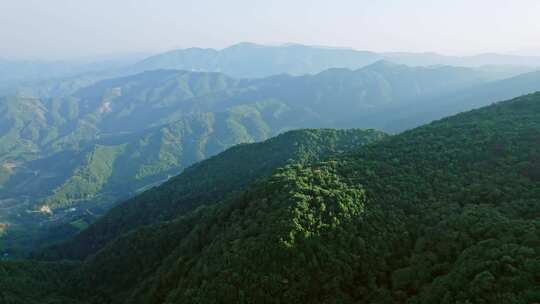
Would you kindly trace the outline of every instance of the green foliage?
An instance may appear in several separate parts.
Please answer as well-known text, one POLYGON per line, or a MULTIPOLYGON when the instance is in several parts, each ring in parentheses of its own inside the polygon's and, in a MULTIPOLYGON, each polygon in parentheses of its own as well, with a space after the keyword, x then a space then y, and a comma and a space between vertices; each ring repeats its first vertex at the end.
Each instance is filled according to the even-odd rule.
POLYGON ((482 74, 473 70, 460 68, 412 68, 380 62, 356 71, 333 69, 316 75, 299 77, 279 76, 253 80, 236 80, 219 73, 201 73, 167 70, 153 71, 131 76, 106 80, 84 88, 69 97, 43 99, 19 98, 4 98, 0 103, 0 159, 17 163, 16 169, 8 181, 5 176, 1 185, 9 197, 28 195, 34 200, 43 200, 58 192, 57 205, 64 206, 77 202, 80 198, 75 185, 86 184, 85 194, 94 193, 94 197, 111 197, 110 201, 131 195, 138 189, 164 180, 192 164, 236 144, 264 140, 285 130, 310 127, 382 128, 392 118, 390 108, 410 107, 410 103, 433 99, 440 95, 484 82, 482 74), (101 145, 127 145, 126 150, 118 156, 118 163, 106 185, 92 185, 76 176, 81 171, 92 171, 91 164, 86 161, 87 155, 101 145), (68 168, 46 165, 47 160, 67 153, 74 154, 71 158, 77 161, 68 168), (23 191, 18 188, 20 184, 32 185, 23 191))
POLYGON ((448 118, 362 148, 353 153, 335 156, 333 160, 311 165, 291 165, 211 207, 201 208, 173 221, 143 228, 122 236, 85 261, 78 275, 91 278, 73 288, 91 302, 134 303, 225 303, 280 302, 339 303, 533 303, 540 301, 539 266, 540 249, 539 210, 540 185, 536 173, 540 144, 540 93, 448 118), (114 265, 127 269, 131 265, 140 265, 124 273, 110 273, 114 265))
MULTIPOLYGON (((14 199, 20 202, 30 201, 30 206, 22 203, 14 214, 25 215, 8 218, 22 225, 37 225, 28 230, 57 222, 28 215, 27 210, 34 210, 46 204, 59 218, 64 218, 65 211, 74 208, 79 214, 93 203, 92 212, 98 216, 115 203, 161 183, 193 164, 240 143, 261 141, 291 129, 321 127, 346 128, 374 128, 396 131, 415 126, 429 118, 435 118, 538 89, 538 72, 483 86, 489 78, 484 71, 453 67, 409 67, 380 61, 356 70, 330 69, 315 75, 294 76, 282 75, 259 79, 235 79, 219 73, 158 70, 125 77, 115 78, 125 73, 111 73, 101 82, 92 81, 92 74, 56 88, 50 92, 79 87, 74 93, 52 98, 7 97, 0 100, 0 166, 10 165, 10 170, 0 169, 0 199, 14 199), (118 152, 101 153, 105 162, 99 165, 88 160, 101 146, 118 152), (417 109, 433 107, 437 110, 424 115, 417 109)), ((72 216, 57 223, 62 225, 73 221, 72 216)))
POLYGON ((32 262, 6 262, 0 261, 0 302, 7 304, 65 304, 84 303, 84 302, 62 295, 67 282, 65 274, 76 266, 73 264, 55 264, 32 262))
POLYGON ((301 166, 295 166, 279 171, 266 182, 229 202, 224 202, 224 206, 209 217, 199 220, 191 235, 184 238, 175 251, 170 254, 153 277, 146 279, 130 298, 133 303, 183 302, 188 301, 204 303, 217 299, 226 302, 268 302, 272 303, 291 302, 298 303, 324 301, 338 298, 344 300, 351 299, 346 290, 351 288, 353 269, 370 264, 374 266, 378 263, 377 259, 365 260, 350 253, 374 250, 362 247, 364 238, 370 238, 364 233, 375 228, 365 225, 364 202, 365 198, 362 189, 353 188, 341 181, 330 164, 319 167, 306 168, 301 166), (334 255, 337 249, 340 254, 334 255))
POLYGON ((293 163, 303 164, 323 159, 332 155, 351 151, 361 146, 385 138, 384 133, 372 130, 336 130, 323 129, 319 130, 301 130, 288 132, 261 143, 239 145, 186 169, 183 173, 160 186, 149 190, 134 198, 120 204, 92 226, 65 244, 59 246, 54 253, 48 252, 47 255, 81 259, 94 252, 121 234, 141 226, 173 219, 202 205, 214 204, 222 199, 229 193, 242 190, 253 181, 270 175, 277 168, 293 163))
MULTIPOLYGON (((124 203, 70 242, 43 253, 42 258, 86 258, 79 266, 58 272, 70 282, 58 295, 95 303, 305 303, 534 303, 540 301, 540 221, 540 92, 451 117, 354 149, 358 145, 384 136, 374 131, 309 131, 291 132, 259 144, 238 146, 187 169, 179 176, 124 203)), ((209 121, 232 125, 246 117, 258 117, 248 109, 241 107, 234 110, 234 116, 208 115, 209 121)), ((269 117, 287 116, 270 99, 253 106, 265 105, 273 111, 269 117)), ((48 282, 37 286, 27 301, 38 298, 49 290, 48 282)), ((18 285, 5 288, 13 299, 26 298, 17 291, 18 285)), ((222 138, 243 138, 245 129, 239 129, 222 138)), ((263 134, 273 123, 256 124, 256 133, 263 134)), ((17 276, 33 278, 32 266, 27 266, 17 276)), ((323 102, 315 108, 333 111, 323 102)), ((56 264, 36 264, 47 270, 56 264)), ((392 94, 384 92, 385 101, 390 103, 392 94)), ((144 138, 143 143, 152 142, 152 137, 144 138)))
POLYGON ((88 199, 96 195, 103 187, 107 182, 113 172, 113 168, 116 157, 124 150, 123 146, 98 146, 91 152, 87 155, 83 166, 77 169, 66 183, 59 188, 55 190, 55 193, 44 201, 44 205, 49 207, 56 208, 60 207, 67 202, 71 202, 88 199))

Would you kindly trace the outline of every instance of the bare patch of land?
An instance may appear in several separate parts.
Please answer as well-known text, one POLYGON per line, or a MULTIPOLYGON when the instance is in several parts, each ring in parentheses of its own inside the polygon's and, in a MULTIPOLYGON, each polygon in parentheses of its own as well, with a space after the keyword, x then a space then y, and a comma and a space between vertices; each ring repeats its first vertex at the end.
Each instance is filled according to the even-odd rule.
POLYGON ((2 164, 2 169, 3 167, 6 171, 10 172, 13 172, 14 170, 17 166, 15 163, 9 162, 5 162, 3 163, 2 164))

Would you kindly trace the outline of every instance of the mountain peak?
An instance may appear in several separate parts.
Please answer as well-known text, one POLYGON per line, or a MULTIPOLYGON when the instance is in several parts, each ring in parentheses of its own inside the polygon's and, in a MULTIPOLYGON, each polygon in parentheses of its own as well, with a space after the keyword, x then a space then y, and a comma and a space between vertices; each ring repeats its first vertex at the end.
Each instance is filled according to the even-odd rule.
POLYGON ((365 67, 366 68, 391 68, 402 67, 405 65, 398 64, 394 62, 384 59, 380 60, 379 60, 365 67))
POLYGON ((266 46, 250 42, 239 42, 239 43, 232 45, 228 47, 224 48, 224 50, 230 49, 245 48, 255 48, 264 47, 266 46))

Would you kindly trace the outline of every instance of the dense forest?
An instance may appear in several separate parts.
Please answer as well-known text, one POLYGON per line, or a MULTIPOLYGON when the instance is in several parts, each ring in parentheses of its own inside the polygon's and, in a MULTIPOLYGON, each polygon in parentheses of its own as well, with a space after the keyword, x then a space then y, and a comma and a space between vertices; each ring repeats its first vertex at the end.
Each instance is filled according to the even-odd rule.
POLYGON ((260 143, 244 144, 238 145, 188 168, 181 174, 161 185, 117 205, 95 223, 67 242, 51 248, 40 254, 42 258, 51 259, 65 258, 70 259, 82 259, 93 253, 121 234, 142 226, 170 220, 202 206, 216 203, 231 193, 242 190, 253 181, 270 175, 275 169, 290 164, 306 164, 351 151, 361 146, 387 137, 383 132, 372 130, 344 130, 316 129, 290 131, 260 143))
POLYGON ((398 132, 447 115, 538 90, 539 72, 532 73, 494 82, 481 70, 453 67, 410 67, 384 62, 378 62, 358 70, 332 69, 317 74, 294 77, 285 75, 249 80, 237 80, 220 73, 203 73, 168 70, 155 71, 103 81, 79 90, 71 96, 50 98, 4 97, 0 100, 0 199, 30 200, 37 209, 44 207, 60 210, 87 202, 92 203, 94 213, 100 213, 116 200, 130 196, 181 172, 184 168, 239 143, 261 141, 287 130, 302 128, 375 128, 385 131, 398 132), (70 160, 58 163, 58 159, 70 160))
POLYGON ((395 133, 447 115, 527 93, 540 90, 539 72, 493 81, 502 77, 499 72, 484 68, 470 68, 443 66, 411 67, 384 61, 379 61, 356 70, 332 68, 313 75, 294 76, 283 74, 257 79, 233 78, 221 73, 168 70, 157 70, 108 79, 84 86, 67 95, 38 98, 28 94, 0 98, 0 206, 5 212, 0 213, 0 224, 8 224, 0 248, 24 254, 37 247, 68 238, 83 230, 117 203, 162 183, 194 164, 237 144, 262 141, 292 129, 313 128, 372 128, 395 133))
MULTIPOLYGON (((274 162, 282 168, 272 170, 254 161, 256 172, 223 184, 225 191, 236 191, 225 195, 218 190, 208 193, 209 197, 191 206, 182 200, 182 184, 189 182, 180 176, 153 190, 131 201, 145 207, 151 218, 147 221, 134 220, 131 230, 117 236, 98 250, 78 255, 83 261, 31 262, 1 262, 0 270, 10 276, 0 276, 0 299, 7 303, 368 303, 540 303, 540 92, 443 119, 398 135, 386 137, 365 146, 324 157, 297 157, 297 162, 274 162), (177 182, 180 188, 172 201, 168 196, 177 182), (159 212, 161 205, 165 206, 162 219, 159 212)), ((96 223, 102 231, 126 231, 117 228, 119 217, 96 223)), ((226 166, 215 176, 216 188, 221 186, 220 178, 237 175, 226 166)), ((36 258, 53 260, 60 247, 38 254, 36 258)), ((219 156, 205 164, 219 169, 219 156)), ((206 172, 196 165, 190 171, 206 172)), ((317 139, 317 131, 307 137, 317 139)), ((338 147, 339 139, 329 146, 338 147)))

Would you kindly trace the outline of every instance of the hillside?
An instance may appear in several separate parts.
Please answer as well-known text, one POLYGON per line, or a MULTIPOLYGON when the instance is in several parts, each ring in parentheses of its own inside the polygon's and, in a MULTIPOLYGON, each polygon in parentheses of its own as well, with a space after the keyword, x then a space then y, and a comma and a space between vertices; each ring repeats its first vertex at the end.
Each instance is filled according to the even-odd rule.
POLYGON ((306 127, 368 127, 374 123, 366 120, 379 113, 374 121, 380 120, 387 107, 403 105, 416 99, 438 95, 484 82, 482 76, 475 71, 457 68, 409 68, 382 62, 357 71, 341 70, 330 70, 314 76, 297 77, 279 76, 258 80, 236 80, 221 74, 213 73, 193 73, 177 71, 158 71, 105 81, 81 90, 71 97, 57 99, 5 98, 0 105, 3 120, 0 127, 1 159, 16 161, 47 157, 67 150, 92 151, 96 144, 136 141, 161 128, 185 130, 189 129, 203 140, 207 136, 212 136, 214 130, 231 134, 219 134, 218 140, 207 148, 202 145, 200 154, 206 155, 205 149, 220 151, 234 143, 264 139, 288 129, 306 127))
POLYGON ((293 76, 282 75, 259 79, 235 79, 223 74, 163 70, 107 80, 85 88, 68 97, 45 99, 6 97, 0 103, 0 204, 10 206, 7 212, 0 215, 0 223, 9 224, 8 239, 4 238, 4 247, 20 247, 24 250, 35 246, 36 240, 57 241, 75 233, 87 226, 117 202, 167 180, 192 164, 218 153, 238 143, 261 141, 290 129, 307 128, 370 128, 399 131, 451 114, 540 89, 537 72, 490 83, 483 72, 465 68, 446 67, 414 68, 381 61, 357 70, 331 69, 315 75, 293 76))
POLYGON ((64 295, 65 290, 63 290, 68 283, 66 274, 75 268, 76 264, 67 263, 63 264, 40 263, 28 261, 0 261, 0 303, 13 304, 41 304, 45 303, 78 304, 82 304, 83 301, 72 299, 64 295))
POLYGON ((4 246, 32 247, 36 239, 49 239, 50 233, 65 237, 82 229, 117 202, 167 180, 192 164, 218 153, 238 143, 261 141, 291 129, 306 128, 373 128, 385 123, 389 112, 415 103, 487 82, 482 73, 470 69, 446 67, 414 68, 383 62, 379 62, 358 70, 333 69, 314 75, 293 77, 285 75, 253 80, 232 78, 223 74, 163 70, 107 80, 85 88, 68 97, 45 99, 6 97, 0 101, 0 163, 0 200, 18 204, 0 216, 0 223, 10 224, 4 246), (50 230, 69 222, 59 233, 50 230))
POLYGON ((277 168, 293 163, 303 164, 321 160, 330 156, 354 150, 362 145, 377 141, 385 137, 384 133, 371 130, 301 130, 288 132, 260 143, 244 144, 233 147, 213 157, 189 167, 181 174, 171 179, 162 185, 151 189, 114 207, 102 218, 66 243, 56 246, 41 254, 49 259, 67 258, 72 259, 82 259, 102 248, 105 244, 124 233, 143 226, 173 219, 203 205, 211 205, 221 200, 230 193, 239 191, 255 180, 268 176, 277 168))
POLYGON ((509 99, 540 90, 540 72, 530 72, 506 79, 490 82, 452 93, 437 99, 437 102, 426 102, 417 104, 418 110, 414 113, 403 114, 382 129, 389 131, 400 131, 436 120, 448 115, 452 115, 464 111, 489 105, 494 102, 509 99))
MULTIPOLYGON (((330 127, 351 128, 383 128, 399 118, 414 114, 417 104, 430 102, 436 105, 438 98, 485 83, 482 73, 467 69, 447 67, 429 68, 414 68, 383 62, 379 62, 359 70, 332 69, 313 76, 292 77, 278 76, 257 80, 236 80, 219 73, 194 73, 178 71, 158 71, 105 81, 81 90, 71 97, 55 99, 7 98, 0 104, 2 118, 0 125, 1 161, 14 170, 4 172, 3 183, 4 197, 16 197, 24 194, 33 198, 47 198, 49 207, 68 205, 72 202, 104 196, 105 201, 121 197, 107 189, 115 189, 126 195, 143 187, 163 180, 195 162, 217 153, 237 143, 259 141, 289 129, 330 127), (61 155, 71 155, 72 162, 53 169, 50 164, 61 155), (92 168, 95 155, 102 157, 107 166, 100 168, 92 168), (89 184, 88 179, 102 181, 97 184, 89 184), (391 113, 400 113, 397 118, 391 113)), ((496 96, 489 96, 489 102, 497 101, 496 96)))
POLYGON ((192 303, 263 302, 326 303, 330 301, 384 303, 534 303, 540 301, 540 200, 540 150, 540 92, 441 120, 316 164, 291 164, 240 192, 229 196, 220 203, 198 209, 174 220, 138 229, 114 240, 96 254, 86 259, 77 271, 71 272, 73 285, 65 294, 74 294, 91 303, 192 303))

